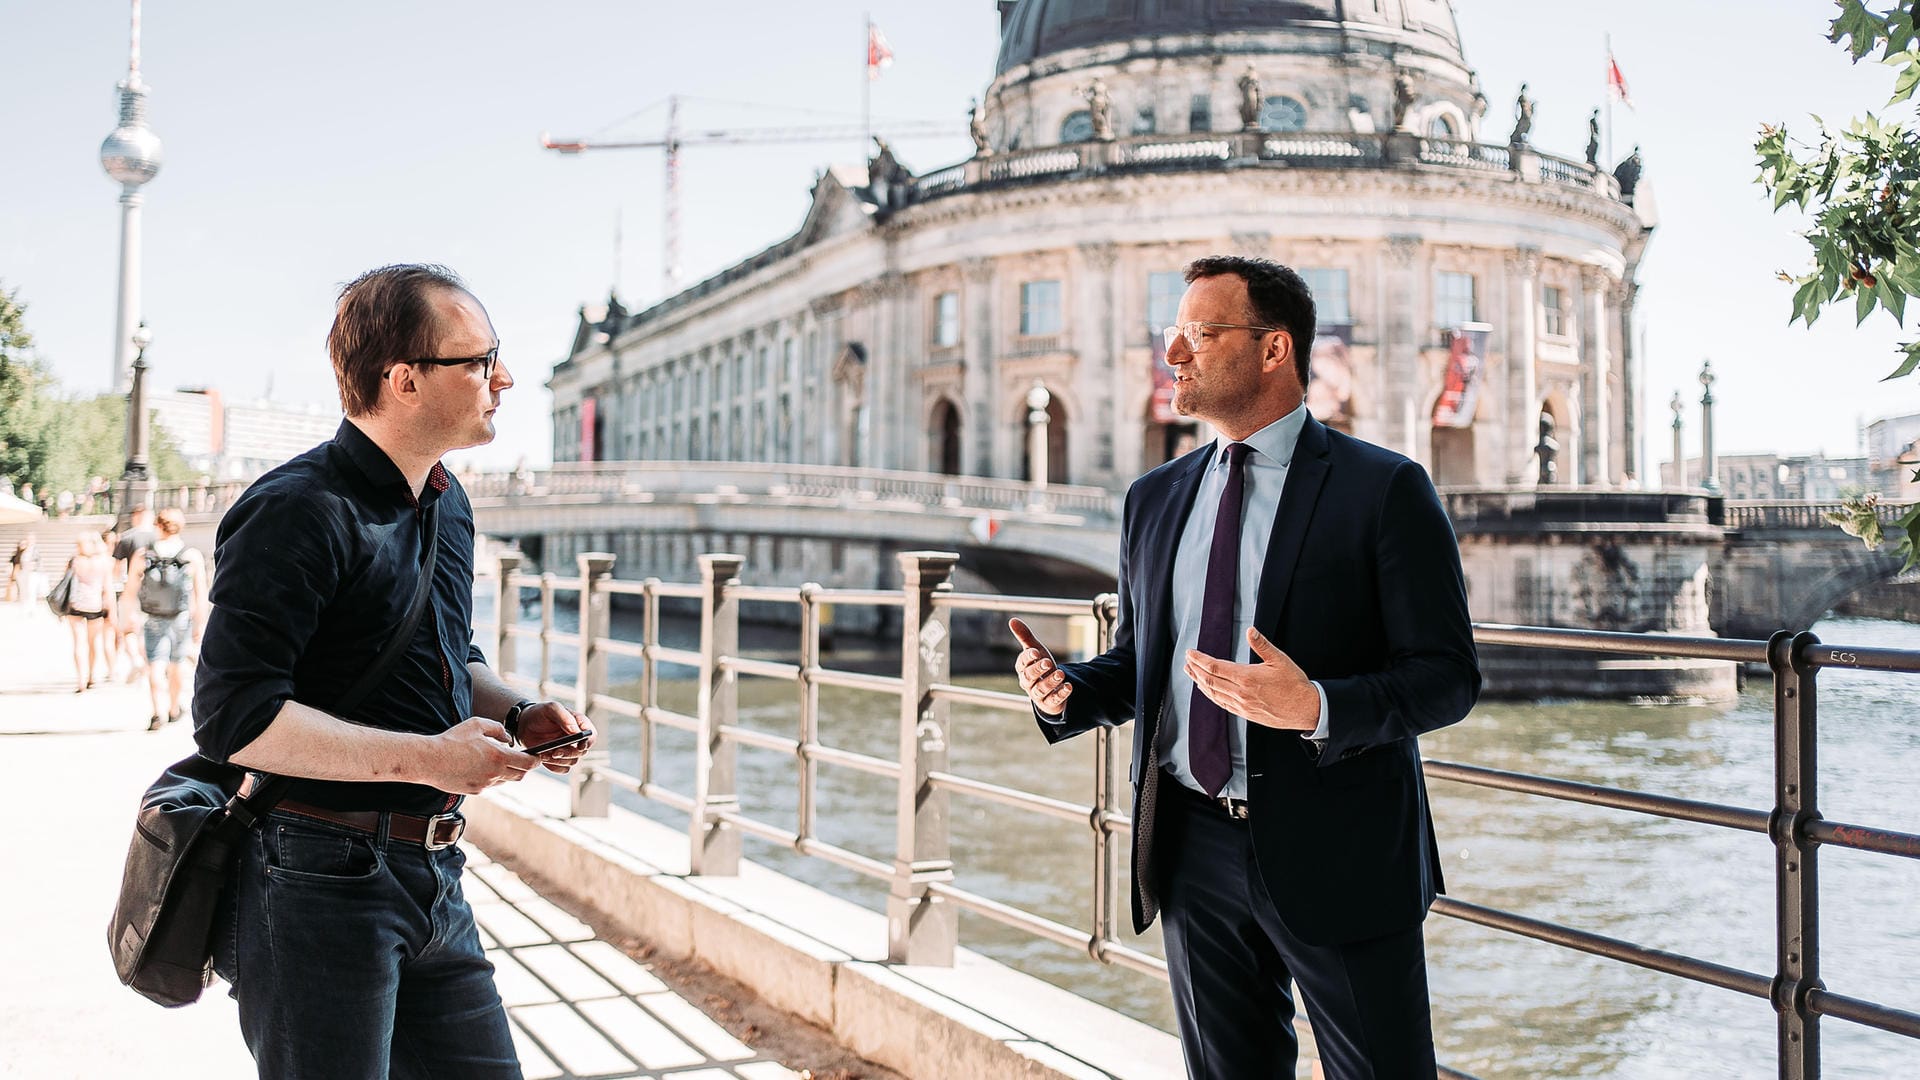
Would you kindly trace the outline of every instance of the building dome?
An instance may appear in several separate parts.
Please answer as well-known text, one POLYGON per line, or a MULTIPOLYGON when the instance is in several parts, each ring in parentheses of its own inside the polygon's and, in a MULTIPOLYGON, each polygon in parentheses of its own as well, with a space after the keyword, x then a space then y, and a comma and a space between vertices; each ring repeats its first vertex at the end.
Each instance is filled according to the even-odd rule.
MULTIPOLYGON (((1153 50, 1165 50, 1167 39, 1254 31, 1297 30, 1352 34, 1419 49, 1464 65, 1455 17, 1448 0, 1378 0, 1371 4, 1350 4, 1340 0, 1002 0, 1002 41, 995 75, 1068 50, 1135 41, 1153 50)), ((1203 48, 1219 49, 1219 43, 1205 42, 1203 48)))

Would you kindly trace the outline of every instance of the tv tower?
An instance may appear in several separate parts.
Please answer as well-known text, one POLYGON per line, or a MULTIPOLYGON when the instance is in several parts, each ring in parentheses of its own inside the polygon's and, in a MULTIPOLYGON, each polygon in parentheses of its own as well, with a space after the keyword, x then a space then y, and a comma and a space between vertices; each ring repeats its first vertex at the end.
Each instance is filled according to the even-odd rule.
POLYGON ((155 177, 163 161, 160 139, 145 125, 147 88, 140 77, 140 0, 132 0, 129 67, 125 80, 119 83, 119 119, 117 128, 105 139, 100 150, 102 164, 109 177, 121 184, 121 238, 118 297, 111 384, 116 393, 127 393, 137 348, 133 339, 140 322, 141 187, 155 177))

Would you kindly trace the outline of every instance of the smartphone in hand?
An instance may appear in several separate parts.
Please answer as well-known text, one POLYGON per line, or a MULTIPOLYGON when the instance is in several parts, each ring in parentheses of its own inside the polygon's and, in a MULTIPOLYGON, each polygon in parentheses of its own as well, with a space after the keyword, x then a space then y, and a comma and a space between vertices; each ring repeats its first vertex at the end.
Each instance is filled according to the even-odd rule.
POLYGON ((583 730, 537 745, 523 748, 522 752, 537 757, 554 750, 577 744, 590 739, 593 735, 592 730, 583 730))

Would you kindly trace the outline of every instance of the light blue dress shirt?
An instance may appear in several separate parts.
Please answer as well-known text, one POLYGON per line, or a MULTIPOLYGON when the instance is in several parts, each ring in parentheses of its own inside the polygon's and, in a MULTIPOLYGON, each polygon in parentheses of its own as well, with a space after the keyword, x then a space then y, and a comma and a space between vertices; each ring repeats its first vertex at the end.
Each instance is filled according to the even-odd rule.
MULTIPOLYGON (((1225 447, 1232 441, 1221 435, 1216 441, 1213 458, 1202 477, 1176 553, 1171 600, 1174 642, 1168 704, 1157 735, 1159 762, 1178 780, 1196 790, 1204 790, 1191 773, 1188 750, 1188 717, 1194 684, 1184 669, 1186 652, 1197 647, 1212 538, 1228 471, 1225 447)), ((1243 440, 1251 449, 1243 463, 1243 498, 1234 618, 1235 663, 1252 660, 1245 634, 1253 622, 1267 550, 1294 450, 1308 416, 1304 404, 1243 440)), ((1247 720, 1232 715, 1228 732, 1233 772, 1219 795, 1242 799, 1247 797, 1246 750, 1247 720)), ((1320 700, 1318 728, 1306 737, 1319 741, 1328 738, 1328 709, 1325 691, 1315 682, 1320 700)))

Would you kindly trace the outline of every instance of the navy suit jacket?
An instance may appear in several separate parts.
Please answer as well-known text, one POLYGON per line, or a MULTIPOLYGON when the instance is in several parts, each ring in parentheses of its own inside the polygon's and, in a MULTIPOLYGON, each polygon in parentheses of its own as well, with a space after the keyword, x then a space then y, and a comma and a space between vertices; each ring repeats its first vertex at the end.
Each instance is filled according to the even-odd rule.
MULTIPOLYGON (((1262 878, 1286 927, 1311 945, 1368 939, 1419 923, 1443 885, 1416 737, 1464 718, 1481 686, 1455 535, 1424 469, 1400 455, 1329 429, 1309 416, 1299 438, 1269 540, 1253 624, 1325 689, 1331 735, 1319 752, 1298 733, 1248 724, 1246 755, 1250 828, 1262 878)), ((1214 445, 1210 443, 1137 479, 1125 498, 1119 572, 1119 609, 1112 649, 1084 663, 1061 665, 1073 688, 1063 717, 1039 723, 1049 742, 1137 719, 1133 748, 1134 828, 1132 899, 1136 933, 1158 914, 1152 827, 1162 778, 1155 747, 1174 655, 1171 590, 1203 585, 1172 580, 1176 548, 1214 445)))

